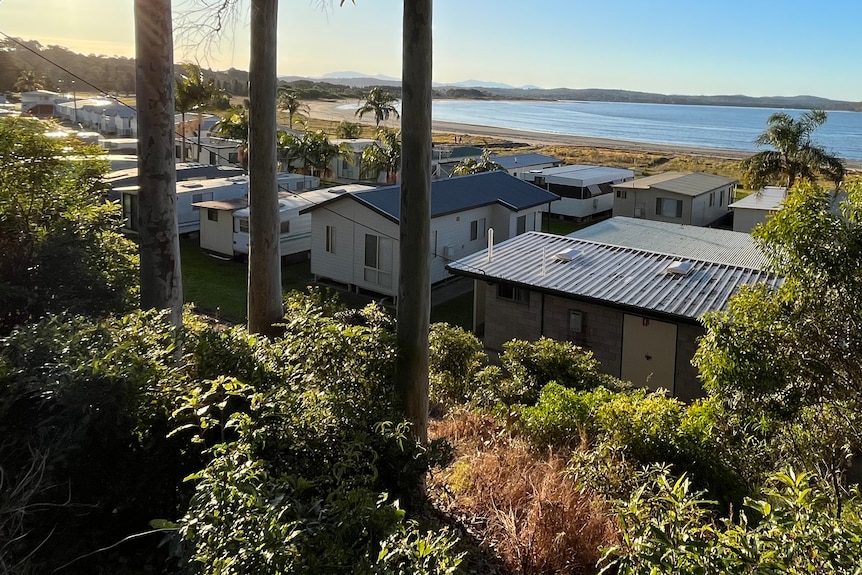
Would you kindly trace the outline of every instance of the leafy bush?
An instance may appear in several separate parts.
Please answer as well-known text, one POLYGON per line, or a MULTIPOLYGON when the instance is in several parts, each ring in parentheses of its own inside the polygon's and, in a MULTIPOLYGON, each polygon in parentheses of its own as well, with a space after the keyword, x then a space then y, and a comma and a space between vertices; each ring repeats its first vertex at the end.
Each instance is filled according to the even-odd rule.
MULTIPOLYGON (((179 440, 168 439, 171 389, 182 386, 186 376, 174 364, 174 330, 167 318, 151 311, 98 322, 81 318, 49 317, 0 339, 0 433, 4 438, 1 456, 5 476, 17 483, 32 469, 34 452, 44 456, 43 484, 50 487, 38 492, 30 504, 41 511, 24 516, 26 536, 22 541, 42 570, 117 541, 120 537, 143 530, 152 517, 176 516, 185 503, 180 480, 200 465, 198 457, 179 440)), ((142 560, 153 560, 153 547, 148 547, 142 560)))
POLYGON ((130 310, 135 304, 138 296, 138 262, 136 246, 120 234, 121 214, 118 204, 102 202, 100 179, 108 164, 99 158, 101 151, 74 138, 59 139, 46 137, 44 122, 20 118, 0 118, 0 226, 0 331, 0 335, 8 333, 14 326, 49 313, 72 313, 98 316, 130 310))
POLYGON ((612 389, 617 388, 621 385, 618 380, 599 371, 600 365, 592 353, 569 342, 564 342, 542 337, 536 341, 512 340, 504 344, 504 351, 500 357, 501 363, 510 376, 508 388, 504 390, 502 399, 508 403, 520 403, 531 405, 535 403, 542 388, 552 381, 564 387, 579 390, 587 390, 602 386, 612 389))
POLYGON ((430 401, 445 408, 449 408, 455 405, 469 403, 477 392, 476 375, 487 360, 481 341, 474 335, 459 327, 454 327, 444 323, 432 324, 429 336, 429 391, 430 401))
POLYGON ((566 388, 556 383, 551 383, 544 387, 535 406, 527 407, 521 411, 521 421, 525 438, 535 446, 575 447, 584 439, 594 438, 599 433, 599 424, 597 414, 602 405, 609 402, 616 394, 602 387, 598 387, 590 391, 578 391, 566 388))
POLYGON ((630 575, 669 573, 819 573, 854 574, 859 572, 859 559, 862 555, 862 528, 860 499, 857 493, 840 516, 835 514, 828 496, 815 476, 790 472, 774 473, 757 500, 747 500, 746 506, 758 520, 750 522, 744 510, 735 518, 718 519, 712 515, 712 502, 701 499, 702 492, 692 492, 688 480, 682 477, 673 483, 666 474, 659 474, 633 493, 630 499, 620 503, 618 509, 622 543, 606 550, 602 572, 630 575))

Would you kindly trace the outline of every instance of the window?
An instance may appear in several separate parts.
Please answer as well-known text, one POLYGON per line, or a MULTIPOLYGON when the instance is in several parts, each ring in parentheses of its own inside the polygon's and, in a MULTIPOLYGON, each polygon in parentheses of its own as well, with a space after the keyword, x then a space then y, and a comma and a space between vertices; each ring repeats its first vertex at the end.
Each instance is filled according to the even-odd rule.
POLYGON ((208 221, 217 222, 219 221, 219 214, 218 210, 212 208, 208 208, 207 211, 207 217, 208 221))
POLYGON ((616 192, 616 197, 620 199, 626 199, 627 195, 627 191, 625 190, 619 190, 619 188, 616 192))
POLYGON ((288 234, 290 231, 290 221, 288 220, 286 221, 281 221, 280 224, 280 234, 288 234))
POLYGON ((242 219, 238 219, 238 229, 240 233, 249 233, 249 220, 245 218, 240 218, 242 219))
POLYGON ((714 191, 712 192, 710 192, 709 201, 709 207, 715 206, 714 205, 715 195, 714 191))
POLYGON ((366 234, 365 239, 365 264, 364 277, 365 281, 382 286, 389 287, 392 285, 392 240, 389 238, 382 237, 371 234, 366 234))
POLYGON ((721 190, 719 195, 720 201, 719 206, 723 206, 724 196, 724 190, 721 190))
POLYGON ((497 284, 497 297, 500 299, 504 299, 522 303, 529 303, 529 291, 525 289, 509 284, 497 284))
POLYGON ((682 201, 673 199, 663 198, 656 198, 656 215, 660 215, 665 217, 678 218, 682 218, 682 201))
POLYGON ((582 312, 574 310, 570 310, 569 315, 569 331, 571 335, 579 334, 583 334, 583 316, 582 312))
POLYGON ((516 235, 522 234, 526 232, 526 215, 522 215, 517 217, 516 231, 516 235))
POLYGON ((236 152, 229 152, 228 157, 228 162, 232 164, 237 164, 239 163, 238 158, 238 153, 236 152))
POLYGON ((485 217, 480 219, 472 221, 470 225, 470 241, 478 240, 484 238, 486 231, 485 227, 486 223, 485 217))
POLYGON ((217 161, 217 155, 214 151, 210 151, 209 154, 209 163, 215 166, 218 162, 217 161))
POLYGON ((335 254, 335 230, 334 226, 327 225, 325 231, 325 252, 335 254))

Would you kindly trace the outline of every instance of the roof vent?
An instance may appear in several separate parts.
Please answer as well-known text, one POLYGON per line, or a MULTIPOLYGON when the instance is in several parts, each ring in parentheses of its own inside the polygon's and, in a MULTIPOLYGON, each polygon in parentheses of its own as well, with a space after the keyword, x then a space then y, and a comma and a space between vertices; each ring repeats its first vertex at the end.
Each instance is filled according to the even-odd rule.
POLYGON ((559 261, 569 262, 575 259, 581 255, 581 251, 575 248, 569 248, 555 254, 554 257, 559 261))
POLYGON ((665 268, 665 272, 672 275, 679 276, 686 276, 691 270, 693 266, 693 263, 684 261, 676 260, 669 265, 665 268))
POLYGON ((185 182, 181 184, 181 187, 190 189, 199 188, 203 187, 203 185, 199 183, 191 182, 185 182))

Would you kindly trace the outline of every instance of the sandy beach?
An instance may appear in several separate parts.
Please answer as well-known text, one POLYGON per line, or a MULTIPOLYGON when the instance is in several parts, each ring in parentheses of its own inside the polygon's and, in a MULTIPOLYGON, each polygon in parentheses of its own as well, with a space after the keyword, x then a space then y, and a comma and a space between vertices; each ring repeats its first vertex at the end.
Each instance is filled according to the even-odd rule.
MULTIPOLYGON (((751 152, 736 150, 665 145, 619 140, 569 135, 541 133, 461 123, 434 121, 431 129, 436 133, 479 136, 539 146, 546 145, 559 145, 647 152, 670 155, 689 155, 707 157, 735 159, 743 159, 751 155, 751 152)), ((355 100, 338 100, 336 101, 307 101, 312 118, 337 121, 357 121, 352 109, 339 109, 339 106, 357 104, 355 100)), ((384 123, 388 127, 398 127, 398 120, 390 120, 384 123)), ((369 116, 365 116, 363 123, 368 123, 369 116)))

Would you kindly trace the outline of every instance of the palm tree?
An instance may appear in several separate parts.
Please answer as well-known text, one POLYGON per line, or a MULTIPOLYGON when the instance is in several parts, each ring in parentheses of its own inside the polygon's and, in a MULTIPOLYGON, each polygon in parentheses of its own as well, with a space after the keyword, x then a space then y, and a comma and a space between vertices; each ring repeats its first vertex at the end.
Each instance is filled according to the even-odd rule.
POLYGON ((249 130, 249 115, 247 107, 241 105, 230 109, 220 120, 213 125, 210 131, 218 136, 229 139, 238 140, 241 142, 237 148, 238 160, 244 169, 248 170, 248 156, 247 152, 248 148, 249 130))
POLYGON ((811 142, 811 133, 827 121, 827 112, 820 110, 809 110, 796 119, 783 112, 772 114, 767 121, 768 127, 754 142, 759 146, 769 145, 775 149, 757 153, 744 161, 742 166, 745 171, 744 178, 748 187, 754 189, 759 189, 770 183, 777 182, 783 175, 783 184, 789 188, 800 178, 810 179, 818 175, 828 178, 838 187, 844 178, 845 170, 843 163, 838 157, 811 142))
POLYGON ((13 87, 16 92, 27 92, 42 89, 44 85, 40 78, 32 71, 22 71, 20 74, 13 87))
POLYGON ((212 79, 207 81, 204 77, 200 66, 193 63, 182 64, 186 72, 175 80, 175 109, 181 113, 183 130, 182 134, 183 140, 183 148, 182 158, 185 162, 185 116, 187 112, 196 111, 198 115, 197 141, 198 145, 198 151, 200 151, 201 129, 201 116, 204 110, 209 108, 220 92, 212 79))
POLYGON ((357 139, 361 134, 362 128, 361 124, 344 120, 339 123, 336 127, 336 133, 339 138, 348 139, 357 139))
POLYGON ((302 101, 297 93, 292 91, 287 86, 283 86, 278 89, 277 96, 277 102, 279 108, 287 111, 289 115, 289 125, 292 130, 293 126, 293 119, 295 113, 301 111, 310 116, 310 107, 302 101))
POLYGON ((279 171, 290 171, 294 162, 302 159, 302 140, 292 133, 278 130, 276 139, 277 157, 279 171))
POLYGON ((363 173, 376 179, 380 172, 386 172, 386 183, 395 183, 397 174, 401 164, 402 153, 401 140, 401 132, 397 130, 388 130, 384 128, 377 131, 376 140, 362 151, 361 160, 363 173))
POLYGON ((361 119, 366 113, 373 112, 375 117, 376 125, 378 128, 381 121, 388 120, 390 114, 399 120, 400 116, 394 105, 396 99, 393 95, 379 87, 373 87, 367 95, 365 102, 360 108, 356 110, 355 115, 361 119))
POLYGON ((503 166, 491 160, 489 151, 485 148, 480 159, 470 158, 464 160, 460 162, 453 168, 452 175, 458 176, 493 171, 506 170, 503 166))

